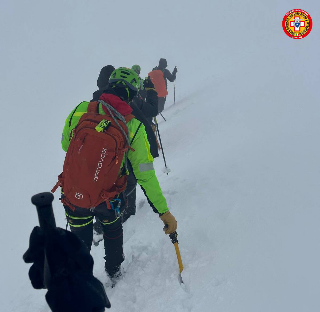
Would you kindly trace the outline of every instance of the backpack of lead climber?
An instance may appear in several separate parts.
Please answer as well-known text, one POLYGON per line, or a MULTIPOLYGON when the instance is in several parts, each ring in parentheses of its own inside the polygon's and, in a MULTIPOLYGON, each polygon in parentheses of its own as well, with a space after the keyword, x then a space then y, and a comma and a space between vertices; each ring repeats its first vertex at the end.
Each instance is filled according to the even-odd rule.
MULTIPOLYGON (((130 147, 129 144, 127 124, 134 116, 130 114, 124 117, 106 102, 100 100, 89 103, 87 112, 82 115, 77 125, 71 133, 72 137, 66 155, 62 173, 56 186, 61 186, 63 190, 63 200, 65 204, 89 209, 96 206, 105 201, 107 203, 126 188, 126 181, 127 177, 126 168, 126 153, 130 147), (105 106, 109 113, 104 115, 99 114, 99 103, 105 106)), ((114 83, 124 83, 124 76, 128 76, 128 80, 132 86, 136 79, 136 87, 140 85, 140 80, 137 74, 124 68, 119 68, 111 74, 110 81, 114 83)))

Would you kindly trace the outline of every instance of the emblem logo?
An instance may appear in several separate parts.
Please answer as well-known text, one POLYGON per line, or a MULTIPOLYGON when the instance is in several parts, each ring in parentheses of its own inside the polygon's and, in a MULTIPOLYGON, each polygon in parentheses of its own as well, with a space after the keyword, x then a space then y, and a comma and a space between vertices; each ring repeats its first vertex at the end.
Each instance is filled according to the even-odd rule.
POLYGON ((76 192, 75 194, 75 198, 79 200, 83 199, 83 194, 76 192))
POLYGON ((286 15, 284 16, 282 24, 284 32, 291 38, 296 39, 301 39, 307 36, 310 32, 312 28, 312 21, 311 17, 306 11, 299 9, 295 9, 286 13, 286 15))

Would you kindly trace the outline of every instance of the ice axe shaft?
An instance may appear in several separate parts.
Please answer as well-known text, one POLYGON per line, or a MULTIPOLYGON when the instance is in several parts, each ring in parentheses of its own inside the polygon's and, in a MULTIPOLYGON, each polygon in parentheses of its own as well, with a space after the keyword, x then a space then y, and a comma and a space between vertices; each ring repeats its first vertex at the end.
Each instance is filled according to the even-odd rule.
POLYGON ((183 265, 182 262, 179 248, 178 243, 174 243, 175 248, 178 261, 180 273, 182 273, 183 269, 183 265))
POLYGON ((177 232, 176 231, 172 233, 168 235, 169 236, 171 240, 174 245, 178 262, 180 274, 179 275, 179 279, 180 283, 184 283, 183 282, 181 274, 183 270, 183 265, 179 248, 177 236, 178 236, 177 232))

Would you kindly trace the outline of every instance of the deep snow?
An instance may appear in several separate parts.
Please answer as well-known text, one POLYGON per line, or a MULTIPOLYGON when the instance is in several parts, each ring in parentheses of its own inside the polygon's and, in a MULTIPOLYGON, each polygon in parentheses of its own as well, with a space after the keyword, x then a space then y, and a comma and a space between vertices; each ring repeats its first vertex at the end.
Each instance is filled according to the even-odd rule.
MULTIPOLYGON (((1 95, 3 111, 0 122, 2 137, 1 165, 2 215, 0 242, 2 247, 0 273, 2 311, 49 311, 44 299, 45 291, 36 291, 31 286, 27 275, 28 267, 21 258, 28 245, 28 237, 38 219, 29 199, 35 193, 50 190, 62 168, 64 153, 60 146, 60 136, 66 116, 81 100, 90 100, 100 68, 107 64, 130 66, 136 63, 141 64, 143 77, 163 57, 167 57, 170 71, 177 64, 176 102, 173 106, 173 84, 169 84, 169 95, 164 113, 168 121, 158 120, 166 158, 171 171, 167 176, 162 170, 164 166, 161 156, 155 160, 155 168, 170 209, 177 219, 181 254, 185 269, 183 273, 184 287, 177 280, 178 268, 174 247, 162 231, 162 223, 152 211, 140 189, 138 195, 138 213, 124 225, 126 259, 123 266, 127 273, 114 289, 106 289, 114 311, 185 311, 196 312, 208 311, 231 312, 318 311, 320 247, 319 234, 319 186, 320 160, 319 57, 320 39, 318 26, 320 7, 319 1, 225 1, 218 3, 207 1, 165 1, 154 3, 142 0, 126 4, 106 1, 56 1, 52 4, 35 0, 26 2, 3 1, 0 6, 1 62, 1 95), (290 40, 283 32, 281 22, 285 13, 294 8, 305 9, 312 17, 315 25, 309 36, 301 40, 290 40)), ((104 282, 108 282, 103 270, 103 247, 101 243, 92 253, 95 259, 95 275, 104 282)), ((64 227, 65 223, 62 206, 56 198, 54 206, 58 226, 64 227)))

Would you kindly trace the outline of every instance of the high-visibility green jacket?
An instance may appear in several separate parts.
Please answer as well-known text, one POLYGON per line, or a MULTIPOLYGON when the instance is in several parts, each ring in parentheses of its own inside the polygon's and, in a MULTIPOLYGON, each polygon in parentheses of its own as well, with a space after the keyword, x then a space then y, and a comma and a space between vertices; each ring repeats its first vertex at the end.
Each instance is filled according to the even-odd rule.
MULTIPOLYGON (((162 193, 160 186, 153 167, 153 158, 150 152, 150 147, 144 125, 139 121, 133 117, 127 124, 129 132, 130 143, 134 136, 134 141, 130 144, 134 151, 128 150, 128 159, 130 162, 137 181, 144 191, 153 209, 161 214, 169 210, 167 206, 166 200, 162 193)), ((71 112, 66 120, 62 135, 61 143, 63 150, 67 152, 70 142, 71 136, 71 132, 77 125, 82 115, 87 112, 89 102, 82 102, 71 112)), ((106 115, 101 105, 99 102, 99 114, 106 115)))

